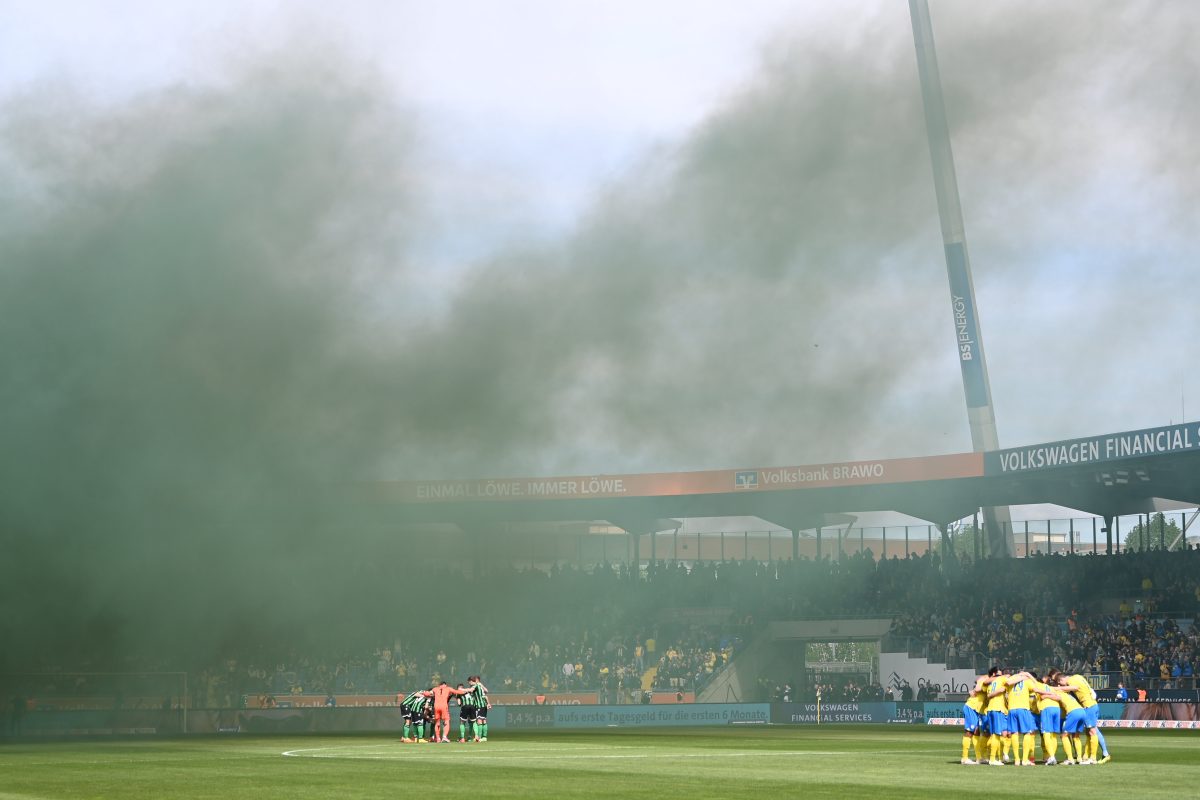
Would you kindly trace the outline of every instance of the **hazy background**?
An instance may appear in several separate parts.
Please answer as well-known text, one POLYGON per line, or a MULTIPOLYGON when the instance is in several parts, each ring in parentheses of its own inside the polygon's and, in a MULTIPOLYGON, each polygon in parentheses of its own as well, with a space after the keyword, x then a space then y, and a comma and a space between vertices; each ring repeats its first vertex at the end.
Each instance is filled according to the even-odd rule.
MULTIPOLYGON (((960 452, 970 449, 906 3, 711 3, 586 5, 527 2, 351 3, 335 11, 314 3, 0 3, 0 468, 4 562, 0 628, 23 646, 58 646, 75 635, 122 641, 190 620, 219 639, 244 620, 247 607, 269 620, 276 605, 299 619, 329 602, 306 591, 337 549, 335 521, 312 498, 328 484, 364 479, 683 470, 960 452)), ((1200 8, 1181 3, 1001 3, 987 8, 934 1, 932 9, 1002 445, 1162 425, 1200 408, 1194 285, 1200 210, 1196 80, 1200 8)))

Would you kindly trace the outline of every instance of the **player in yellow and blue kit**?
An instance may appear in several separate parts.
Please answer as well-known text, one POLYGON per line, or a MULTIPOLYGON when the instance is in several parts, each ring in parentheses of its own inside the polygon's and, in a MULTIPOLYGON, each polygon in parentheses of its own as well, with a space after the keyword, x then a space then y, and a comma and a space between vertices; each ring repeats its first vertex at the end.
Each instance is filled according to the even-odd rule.
MULTIPOLYGON (((1045 752, 1044 741, 1035 734, 1041 730, 1041 719, 1040 715, 1041 705, 1041 696, 1034 691, 1035 684, 1039 683, 1037 676, 1033 674, 1026 684, 1028 688, 1030 700, 1030 709, 1034 723, 1035 737, 1042 746, 1044 759, 1048 757, 1045 752)), ((1036 763, 1036 759, 1031 758, 1033 754, 1031 749, 1029 754, 1030 760, 1036 763)))
POLYGON ((990 734, 988 738, 989 756, 988 765, 1003 766, 1002 757, 1008 737, 1007 712, 1005 697, 1007 682, 1006 676, 1001 675, 999 667, 993 667, 988 671, 987 702, 985 708, 990 734))
POLYGON ((1027 682, 1033 680, 1033 676, 1027 672, 1020 672, 1007 677, 1005 695, 1008 712, 1008 726, 1014 754, 1014 763, 1020 766, 1033 765, 1033 749, 1035 741, 1034 732, 1036 728, 1030 706, 1030 691, 1027 682))
POLYGON ((1089 738, 1086 760, 1080 763, 1106 763, 1111 760, 1103 735, 1099 729, 1099 707, 1095 692, 1085 678, 1078 674, 1067 676, 1059 673, 1058 678, 1060 685, 1073 693, 1085 712, 1087 731, 1089 738))
POLYGON ((1044 695, 1054 700, 1060 705, 1062 716, 1062 741, 1067 757, 1063 764, 1085 763, 1084 759, 1085 755, 1086 714, 1074 695, 1059 685, 1059 675, 1052 671, 1046 678, 1047 691, 1044 695), (1078 761, 1072 757, 1072 744, 1078 757, 1078 761))
POLYGON ((1053 765, 1057 764, 1058 737, 1061 732, 1062 716, 1062 710, 1057 700, 1050 696, 1050 689, 1045 682, 1034 679, 1029 680, 1029 686, 1031 693, 1031 702, 1038 707, 1037 722, 1041 733, 1043 751, 1046 765, 1053 765))
POLYGON ((964 723, 964 731, 962 743, 962 754, 960 764, 971 765, 983 762, 986 745, 982 714, 987 701, 987 685, 989 680, 988 676, 978 676, 966 702, 963 707, 964 723), (970 759, 970 747, 974 744, 975 760, 970 759))

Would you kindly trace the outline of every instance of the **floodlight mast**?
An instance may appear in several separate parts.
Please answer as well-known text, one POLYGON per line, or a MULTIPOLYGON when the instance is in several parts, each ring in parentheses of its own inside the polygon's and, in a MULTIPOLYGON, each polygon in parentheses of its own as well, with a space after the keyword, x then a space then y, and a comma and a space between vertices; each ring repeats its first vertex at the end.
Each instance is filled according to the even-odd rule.
MULTIPOLYGON (((942 232, 955 329, 956 349, 960 363, 973 449, 977 452, 1000 449, 965 237, 965 230, 927 0, 909 0, 910 9, 939 216, 942 232)), ((1011 519, 1007 507, 984 508, 985 526, 990 555, 1011 555, 1011 519)))

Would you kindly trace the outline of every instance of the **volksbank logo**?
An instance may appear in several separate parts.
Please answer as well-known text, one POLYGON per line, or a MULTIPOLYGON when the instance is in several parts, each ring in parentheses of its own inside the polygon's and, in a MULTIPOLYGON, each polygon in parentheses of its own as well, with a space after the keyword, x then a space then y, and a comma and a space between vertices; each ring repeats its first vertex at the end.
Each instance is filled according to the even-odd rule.
POLYGON ((740 489, 757 488, 759 483, 759 476, 757 470, 748 470, 746 471, 739 471, 735 473, 735 488, 740 489))

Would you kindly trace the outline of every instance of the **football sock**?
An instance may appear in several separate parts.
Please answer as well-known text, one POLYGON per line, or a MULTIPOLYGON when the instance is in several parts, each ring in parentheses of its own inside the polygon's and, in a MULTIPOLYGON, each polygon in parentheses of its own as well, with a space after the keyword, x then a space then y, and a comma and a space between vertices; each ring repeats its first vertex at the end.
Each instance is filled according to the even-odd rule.
POLYGON ((1019 764, 1022 760, 1021 734, 1015 734, 1008 737, 1011 744, 1012 753, 1015 763, 1019 764))
POLYGON ((1106 744, 1105 738, 1102 732, 1097 727, 1097 734, 1099 741, 1099 745, 1100 749, 1105 756, 1109 755, 1106 744))
POLYGON ((1056 758, 1058 748, 1057 737, 1051 733, 1042 733, 1043 749, 1046 759, 1056 758))
POLYGON ((1034 761, 1035 739, 1035 734, 1031 732, 1024 734, 1024 745, 1023 750, 1026 761, 1034 761))
POLYGON ((1065 733, 1061 738, 1061 743, 1064 749, 1066 760, 1074 760, 1074 754, 1072 744, 1072 737, 1065 733))
POLYGON ((963 760, 969 760, 970 749, 972 738, 969 734, 964 734, 962 739, 961 758, 963 760))

